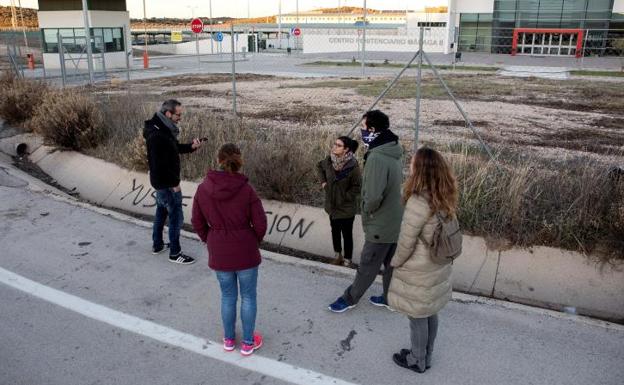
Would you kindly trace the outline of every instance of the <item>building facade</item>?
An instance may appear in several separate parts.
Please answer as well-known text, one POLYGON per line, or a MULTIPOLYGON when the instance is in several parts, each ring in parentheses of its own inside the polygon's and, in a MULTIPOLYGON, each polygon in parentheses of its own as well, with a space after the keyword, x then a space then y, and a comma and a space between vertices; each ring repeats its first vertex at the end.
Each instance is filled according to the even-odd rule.
POLYGON ((615 54, 614 42, 624 38, 624 0, 449 0, 449 12, 456 30, 454 35, 458 51, 465 51, 522 55, 561 56, 604 55, 615 54))
MULTIPOLYGON (((68 71, 87 68, 87 41, 81 0, 39 0, 38 20, 42 36, 44 64, 46 68, 59 69, 62 61, 68 71)), ((131 42, 129 36, 130 21, 125 0, 89 0, 87 14, 91 37, 90 36, 94 69, 99 70, 126 67, 127 53, 131 42)))

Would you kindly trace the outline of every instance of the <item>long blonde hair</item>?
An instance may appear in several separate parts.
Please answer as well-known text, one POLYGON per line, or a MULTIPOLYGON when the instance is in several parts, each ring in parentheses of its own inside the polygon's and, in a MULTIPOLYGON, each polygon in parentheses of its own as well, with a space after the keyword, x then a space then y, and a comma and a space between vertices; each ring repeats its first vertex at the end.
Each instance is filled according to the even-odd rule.
POLYGON ((442 155, 438 152, 429 148, 423 147, 418 150, 411 160, 410 174, 404 186, 403 201, 405 204, 413 194, 419 195, 427 192, 429 196, 429 205, 434 212, 442 211, 447 213, 450 216, 455 216, 456 212, 458 197, 457 183, 452 170, 442 155))

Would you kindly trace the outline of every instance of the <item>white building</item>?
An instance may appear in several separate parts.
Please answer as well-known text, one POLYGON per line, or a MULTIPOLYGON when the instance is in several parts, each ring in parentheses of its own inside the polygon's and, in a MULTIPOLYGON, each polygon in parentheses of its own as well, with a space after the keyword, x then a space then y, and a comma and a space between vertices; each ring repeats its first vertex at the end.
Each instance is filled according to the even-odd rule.
MULTIPOLYGON (((450 53, 459 51, 522 55, 557 56, 579 57, 583 55, 614 55, 613 42, 624 38, 624 0, 448 0, 448 8, 438 8, 433 12, 414 12, 394 14, 404 23, 392 26, 391 19, 384 19, 384 13, 367 15, 366 49, 370 51, 413 52, 417 51, 419 27, 426 26, 424 44, 426 51, 450 53)), ((337 25, 344 14, 326 14, 319 12, 300 14, 299 24, 302 29, 303 49, 305 53, 339 52, 354 52, 360 50, 362 43, 361 30, 357 29, 357 24, 362 25, 362 14, 346 14, 351 18, 341 26, 337 25), (322 29, 318 24, 333 23, 322 29), (307 27, 305 23, 313 23, 317 25, 307 27)), ((293 15, 285 15, 282 20, 294 23, 293 15)))
MULTIPOLYGON (((87 52, 84 16, 82 9, 82 0, 38 0, 39 6, 38 17, 43 39, 43 54, 45 68, 56 69, 60 68, 62 57, 68 71, 77 68, 83 69, 87 68, 87 52)), ((88 21, 91 33, 91 44, 93 55, 93 63, 96 70, 126 67, 126 53, 131 45, 129 34, 130 21, 125 0, 88 0, 88 21)))
MULTIPOLYGON (((281 24, 352 24, 363 21, 363 13, 342 12, 332 13, 321 10, 316 10, 294 14, 289 14, 281 15, 281 24)), ((406 12, 386 11, 379 13, 368 13, 367 18, 369 24, 405 24, 406 20, 406 12)), ((277 21, 279 24, 279 15, 277 21)))

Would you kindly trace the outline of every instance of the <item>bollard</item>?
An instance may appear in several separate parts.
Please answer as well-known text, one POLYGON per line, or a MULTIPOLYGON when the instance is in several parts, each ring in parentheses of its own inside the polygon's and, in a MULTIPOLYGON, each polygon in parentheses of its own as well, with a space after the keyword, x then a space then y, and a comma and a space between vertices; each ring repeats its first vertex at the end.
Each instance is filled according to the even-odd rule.
POLYGON ((149 67, 149 57, 146 49, 143 53, 143 61, 144 69, 148 69, 149 67))
POLYGON ((27 54, 28 67, 30 70, 34 70, 35 68, 34 56, 32 53, 28 53, 30 54, 27 54))

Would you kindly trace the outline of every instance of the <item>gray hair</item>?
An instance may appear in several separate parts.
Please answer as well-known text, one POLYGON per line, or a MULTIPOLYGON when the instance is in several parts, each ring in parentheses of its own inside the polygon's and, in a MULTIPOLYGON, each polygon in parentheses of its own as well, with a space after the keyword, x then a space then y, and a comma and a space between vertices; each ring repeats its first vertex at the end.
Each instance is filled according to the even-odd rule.
POLYGON ((175 111, 176 107, 181 106, 181 102, 178 101, 174 99, 171 99, 164 101, 161 107, 160 112, 163 114, 167 113, 165 112, 175 113, 175 111))

